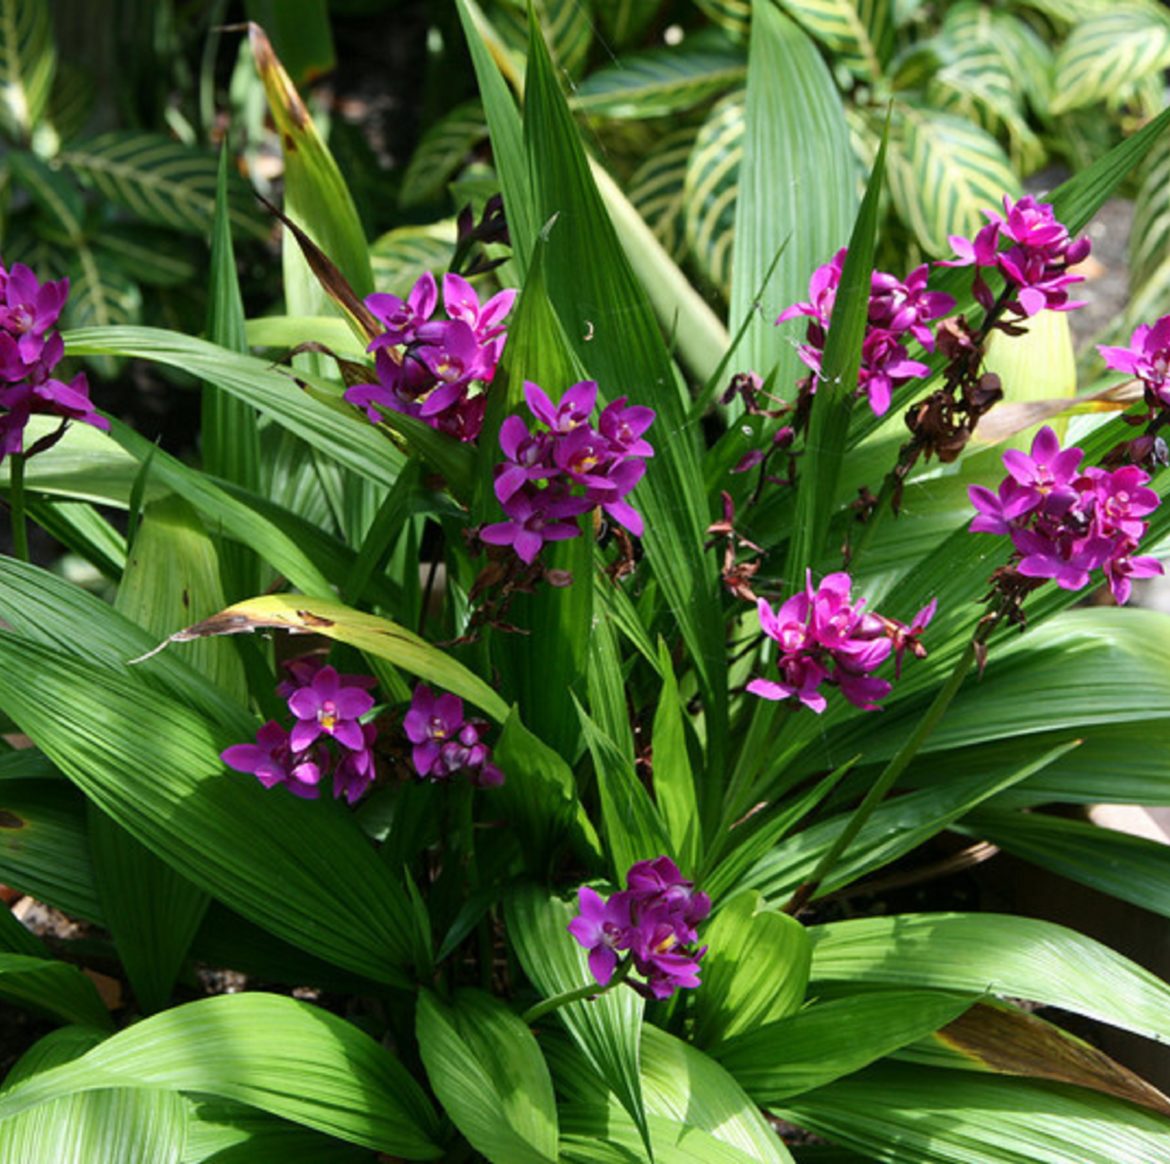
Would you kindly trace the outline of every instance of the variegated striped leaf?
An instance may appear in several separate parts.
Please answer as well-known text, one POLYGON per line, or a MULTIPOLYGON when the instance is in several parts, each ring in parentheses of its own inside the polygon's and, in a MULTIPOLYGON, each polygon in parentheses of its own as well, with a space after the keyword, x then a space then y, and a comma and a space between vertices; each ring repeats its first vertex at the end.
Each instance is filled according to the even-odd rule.
POLYGON ((573 104, 577 111, 610 117, 643 119, 671 115, 699 104, 734 85, 742 84, 746 75, 746 59, 743 48, 717 29, 708 29, 685 39, 679 46, 657 48, 643 53, 631 55, 593 73, 577 88, 573 104))
POLYGON ((746 40, 749 32, 751 7, 750 0, 695 0, 697 6, 712 22, 738 40, 746 40))
POLYGON ((398 227, 380 236, 371 246, 371 265, 377 291, 405 296, 425 271, 441 271, 446 269, 454 252, 456 232, 454 222, 447 220, 427 225, 398 227))
POLYGON ((1084 107, 1109 98, 1121 88, 1170 66, 1170 19, 1156 8, 1128 3, 1103 9, 1074 28, 1056 55, 1052 113, 1058 114, 1084 107))
POLYGON ((700 130, 690 157, 684 189, 684 223, 687 246, 708 278, 727 296, 730 290, 732 251, 739 166, 742 158, 745 129, 745 93, 740 91, 726 97, 716 105, 700 130))
POLYGON ((681 261, 686 251, 683 218, 685 181, 690 157, 698 131, 698 126, 680 128, 663 137, 630 179, 628 190, 630 200, 664 247, 676 261, 681 261))
POLYGON ((642 34, 662 6, 662 0, 594 0, 593 5, 611 48, 619 52, 638 42, 642 34))
POLYGON ((68 142, 83 130, 94 108, 95 93, 92 79, 86 71, 67 61, 59 61, 48 103, 47 116, 61 142, 68 142))
MULTIPOLYGON (((1130 282, 1130 299, 1126 317, 1131 327, 1143 322, 1151 322, 1170 310, 1170 138, 1163 136, 1150 152, 1143 166, 1140 186, 1135 200, 1134 217, 1129 240, 1130 282)), ((1122 342, 1128 342, 1128 331, 1122 342)))
POLYGON ((9 136, 23 143, 28 142, 48 103, 56 65, 56 51, 50 19, 50 5, 46 2, 30 2, 26 0, 0 0, 0 125, 9 136))
POLYGON ((898 214, 912 230, 929 254, 950 254, 947 238, 950 234, 972 235, 986 221, 981 211, 1001 206, 1003 195, 1018 196, 1020 184, 1002 148, 986 131, 961 119, 899 103, 894 106, 894 147, 890 151, 888 173, 890 189, 898 214))
MULTIPOLYGON (((189 148, 160 135, 134 132, 112 132, 78 143, 61 152, 58 160, 81 180, 99 190, 106 198, 146 221, 201 235, 210 232, 215 203, 217 164, 215 157, 189 148)), ((234 225, 261 237, 267 230, 239 183, 235 184, 232 214, 234 225)))
POLYGON ((129 277, 144 284, 161 287, 179 286, 195 280, 205 264, 205 252, 195 240, 177 236, 163 229, 140 226, 114 225, 105 228, 101 234, 92 239, 93 247, 102 252, 106 252, 129 277))
POLYGON ((1018 0, 1019 4, 1041 14, 1058 28, 1063 29, 1090 18, 1102 10, 1102 0, 1018 0))
MULTIPOLYGON (((83 243, 76 246, 69 271, 70 295, 62 316, 63 324, 70 328, 135 324, 141 320, 142 296, 138 286, 107 253, 96 251, 83 243)), ((113 378, 122 361, 108 356, 87 357, 87 361, 103 378, 113 378)))
POLYGON ((424 203, 440 195, 449 179, 461 168, 473 147, 487 136, 487 126, 481 102, 473 100, 459 105, 426 130, 410 160, 403 178, 399 199, 400 205, 407 207, 424 203))
POLYGON ((894 30, 892 0, 779 0, 781 6, 813 37, 832 51, 839 62, 856 75, 869 80, 876 80, 881 77, 892 53, 894 30))
POLYGON ((51 169, 34 153, 17 151, 10 154, 8 160, 14 178, 40 212, 41 232, 58 242, 76 246, 84 237, 84 206, 81 194, 67 178, 51 169))
MULTIPOLYGON (((592 43, 593 25, 588 0, 534 0, 533 9, 553 59, 568 75, 575 78, 581 75, 592 43)), ((499 0, 486 9, 489 19, 508 46, 523 57, 527 53, 528 38, 527 5, 519 0, 499 0)))

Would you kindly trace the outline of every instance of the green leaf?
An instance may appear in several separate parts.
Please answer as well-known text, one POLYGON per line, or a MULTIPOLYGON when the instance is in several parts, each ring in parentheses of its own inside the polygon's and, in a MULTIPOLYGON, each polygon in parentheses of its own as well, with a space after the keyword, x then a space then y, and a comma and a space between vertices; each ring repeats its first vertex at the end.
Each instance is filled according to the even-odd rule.
POLYGON ((370 258, 376 291, 406 297, 424 271, 446 270, 455 252, 456 229, 452 219, 420 226, 409 225, 397 227, 383 234, 371 245, 370 258))
POLYGON ((1058 925, 1034 919, 993 914, 940 913, 857 919, 810 928, 813 944, 812 983, 848 982, 854 986, 938 989, 992 994, 1028 999, 1087 1016, 1157 1039, 1170 1039, 1170 988, 1149 972, 1092 939, 1058 925))
POLYGON ((658 450, 632 500, 645 519, 644 541, 648 560, 694 660, 707 714, 708 762, 713 772, 721 772, 727 713, 726 665, 716 579, 704 555, 703 539, 708 520, 708 503, 702 487, 695 445, 670 361, 645 296, 632 273, 590 173, 572 118, 559 88, 538 29, 534 25, 530 44, 525 134, 534 199, 542 222, 561 212, 560 228, 550 232, 546 274, 550 297, 580 359, 598 381, 607 399, 628 392, 633 403, 653 406, 659 414, 651 436, 658 450))
POLYGON ((1141 78, 1164 69, 1170 62, 1170 22, 1158 6, 1122 2, 1102 8, 1087 19, 1077 23, 1056 54, 1051 112, 1056 115, 1103 101, 1116 103, 1121 90, 1141 78))
MULTIPOLYGON (((210 231, 215 211, 217 168, 216 157, 180 144, 162 135, 132 131, 116 131, 70 145, 59 154, 56 160, 84 183, 97 189, 105 198, 150 223, 204 236, 210 231)), ((234 225, 254 236, 262 236, 267 230, 259 221, 241 181, 234 182, 231 215, 234 225)))
POLYGON ((627 190, 630 202, 664 248, 677 261, 682 261, 685 251, 683 239, 685 202, 684 187, 688 163, 696 136, 695 127, 685 127, 666 133, 653 147, 628 181, 627 190))
MULTIPOLYGON (((644 1143, 647 1135, 640 1077, 640 1048, 644 1000, 631 989, 619 986, 598 998, 570 1003, 559 1007, 555 1012, 593 1069, 607 1083, 638 1128, 644 1143)), ((548 997, 581 987, 592 980, 585 951, 566 930, 573 911, 563 902, 533 885, 520 885, 505 900, 508 934, 523 968, 535 985, 548 997)))
POLYGON ((473 1147, 497 1164, 546 1164, 557 1160, 557 1115, 552 1083, 537 1041, 528 1027, 499 1000, 477 991, 459 990, 449 1006, 427 990, 420 994, 417 1013, 417 1038, 429 1081, 448 1114, 473 1147))
POLYGON ((439 1155, 436 1118, 420 1088, 391 1053, 347 1022, 330 1012, 290 998, 256 992, 212 997, 166 1011, 117 1034, 70 1063, 48 1069, 0 1093, 0 1120, 47 1101, 84 1091, 130 1086, 194 1092, 235 1100, 351 1142, 408 1159, 432 1159, 439 1155))
MULTIPOLYGON (((38 1106, 0 1124, 0 1164, 21 1164, 33 1160, 51 1160, 55 1164, 90 1164, 94 1161, 148 1160, 155 1164, 181 1164, 187 1131, 187 1107, 179 1096, 142 1088, 114 1088, 75 1094, 38 1106)), ((79 1057, 101 1040, 99 1034, 84 1028, 65 1027, 41 1039, 18 1061, 5 1080, 5 1091, 22 1081, 79 1057)))
POLYGON ((401 967, 408 959, 411 921, 403 890, 379 860, 350 816, 332 802, 304 803, 279 790, 270 795, 254 779, 226 771, 218 753, 224 746, 247 738, 203 719, 187 706, 159 693, 127 668, 100 668, 11 633, 0 636, 0 667, 34 668, 39 680, 34 691, 12 685, 0 691, 0 705, 94 803, 186 877, 255 922, 326 959, 381 982, 402 983, 401 967), (281 892, 274 892, 273 873, 281 869, 281 892), (63 722, 56 708, 69 705, 70 718, 63 722))
POLYGON ((22 0, 1 0, 0 5, 0 125, 9 136, 26 143, 40 122, 49 98, 57 62, 57 57, 48 4, 26 3, 22 0))
MULTIPOLYGON (((60 780, 6 779, 0 786, 0 881, 71 916, 102 924, 102 911, 96 893, 82 798, 60 780)), ((15 953, 39 953, 35 941, 32 947, 14 948, 15 953)), ((21 926, 20 932, 33 936, 21 926)))
POLYGON ((785 1103, 776 1114, 871 1158, 908 1164, 1069 1164, 1069 1145, 1075 1145, 1077 1164, 1117 1164, 1118 1160, 1155 1161, 1170 1152, 1170 1122, 1121 1101, 1066 1086, 891 1064, 878 1064, 861 1073, 785 1103))
POLYGON ((662 5, 660 0, 593 0, 593 8, 600 19, 608 41, 618 50, 627 48, 639 40, 640 36, 662 5))
POLYGON ((75 966, 45 957, 18 953, 0 952, 0 998, 19 1006, 27 1006, 65 1022, 79 1024, 101 1030, 109 1029, 112 1025, 110 1017, 92 981, 75 966))
POLYGON ((102 256, 110 259, 133 281, 156 287, 180 287, 202 279, 202 261, 198 257, 200 249, 194 241, 166 229, 140 225, 111 224, 105 226, 92 240, 94 249, 102 256))
POLYGON ((746 122, 744 94, 738 90, 719 101, 711 111, 695 139, 688 161, 683 192, 683 216, 687 253, 695 258, 705 275, 726 296, 730 294, 736 208, 738 170, 743 157, 746 122))
MULTIPOLYGON (((52 233, 72 246, 81 243, 84 238, 84 205, 78 189, 60 173, 49 168, 41 159, 31 152, 13 151, 6 157, 13 176, 42 214, 52 233)), ((4 14, 6 4, 0 4, 0 20, 4 14)))
MULTIPOLYGON (((259 488, 261 459, 256 411, 248 402, 234 399, 211 380, 203 382, 201 406, 201 443, 204 471, 256 492, 259 488)), ((208 338, 220 347, 239 352, 247 352, 243 305, 238 279, 228 214, 227 185, 229 154, 226 143, 221 149, 217 182, 216 209, 211 242, 211 278, 209 288, 208 338)), ((256 555, 245 545, 228 545, 220 541, 221 570, 227 595, 233 600, 254 591, 259 584, 256 555)))
POLYGON ((746 65, 742 48, 717 30, 704 30, 686 37, 680 46, 659 48, 625 56, 621 60, 591 73, 576 89, 572 105, 579 112, 617 118, 645 119, 672 115, 707 101, 729 87, 743 83, 746 65))
POLYGON ((963 830, 985 838, 1013 855, 1077 882, 1165 916, 1170 916, 1170 871, 1165 844, 1085 822, 1035 814, 982 809, 965 822, 963 830))
POLYGON ((813 36, 829 49, 840 63, 864 80, 872 82, 880 79, 893 46, 894 34, 894 0, 779 0, 782 6, 813 36))
POLYGON ((696 996, 697 1022, 696 1041, 707 1047, 744 1031, 794 1014, 804 1002, 812 952, 804 926, 788 915, 766 909, 760 895, 751 891, 738 894, 723 904, 703 932, 703 943, 709 948, 702 965, 703 986, 696 996))
POLYGON ((1134 325, 1154 320, 1161 314, 1170 293, 1170 135, 1163 134, 1155 143, 1142 167, 1140 184, 1134 202, 1134 216, 1129 238, 1129 277, 1130 299, 1126 313, 1127 322, 1134 325))
MULTIPOLYGON (((570 78, 580 76, 593 36, 593 24, 588 7, 573 0, 534 0, 527 8, 532 18, 539 24, 553 60, 570 78)), ((526 6, 511 0, 498 0, 491 8, 493 22, 500 36, 521 56, 528 44, 528 27, 524 16, 526 6)))
POLYGON ((789 1098, 856 1071, 945 1026, 969 1008, 973 997, 929 991, 890 990, 842 998, 814 1005, 794 1015, 747 1030, 719 1044, 713 1054, 760 1106, 773 1107, 789 1098))
POLYGON ((352 609, 339 602, 293 595, 265 595, 239 603, 171 637, 174 642, 186 642, 210 635, 242 633, 267 628, 313 633, 350 645, 368 654, 383 658, 433 684, 470 701, 500 723, 508 716, 508 708, 491 686, 446 653, 390 620, 352 609))
POLYGON ((738 40, 743 40, 747 38, 751 22, 752 8, 751 0, 696 0, 697 7, 717 25, 738 40))
POLYGON ((986 131, 964 119, 899 102, 894 105, 895 142, 889 160, 890 192, 899 214, 929 254, 950 254, 948 235, 973 236, 986 221, 983 210, 1000 208, 1004 194, 1014 198, 1020 193, 1019 182, 999 143, 986 131))
POLYGON ((487 126, 482 104, 478 99, 461 103, 425 130, 413 152, 402 179, 398 200, 403 207, 413 206, 439 198, 448 182, 466 162, 474 146, 487 136, 487 126))
MULTIPOLYGON (((791 398, 796 380, 805 374, 793 344, 804 332, 792 323, 773 326, 778 311, 806 297, 809 275, 848 241, 857 206, 857 170, 849 141, 841 100, 828 68, 808 36, 768 0, 757 0, 753 12, 747 95, 747 128, 735 207, 735 238, 729 324, 733 332, 751 318, 737 358, 766 378, 775 367, 778 393, 791 398), (753 318, 759 300, 764 318, 753 318), (783 247, 783 256, 773 269, 773 260, 783 247)), ((854 7, 852 3, 827 5, 832 8, 854 7)))
MULTIPOLYGON (((80 245, 74 253, 74 258, 69 270, 70 296, 63 312, 63 322, 70 328, 95 328, 106 329, 136 324, 141 316, 142 302, 141 289, 122 270, 107 252, 91 250, 88 246, 80 245)), ((112 375, 115 361, 98 359, 95 364, 104 376, 112 375)))
POLYGON ((651 740, 654 797, 673 852, 677 854, 681 871, 692 877, 700 862, 701 837, 694 775, 687 743, 687 733, 683 706, 669 651, 661 638, 658 645, 658 669, 663 678, 663 688, 654 715, 651 740))
POLYGON ((266 29, 294 83, 305 84, 333 71, 336 64, 327 0, 245 0, 246 18, 266 29))

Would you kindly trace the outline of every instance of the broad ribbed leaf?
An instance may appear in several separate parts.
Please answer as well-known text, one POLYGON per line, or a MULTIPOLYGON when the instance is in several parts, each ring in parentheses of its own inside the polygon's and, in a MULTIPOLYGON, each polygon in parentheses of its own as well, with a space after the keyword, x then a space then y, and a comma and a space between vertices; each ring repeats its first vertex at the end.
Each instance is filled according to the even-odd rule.
POLYGON ((0 125, 9 136, 26 143, 40 122, 49 98, 57 62, 49 5, 15 0, 1 0, 0 5, 0 125))
POLYGON ((1122 2, 1104 7, 1075 26, 1056 54, 1051 113, 1060 114, 1103 101, 1117 100, 1122 90, 1141 78, 1163 69, 1170 63, 1170 23, 1159 6, 1122 2))
POLYGON ((137 357, 175 367, 218 384, 225 391, 257 408, 260 412, 370 480, 392 486, 405 458, 392 443, 348 406, 326 404, 299 388, 292 378, 262 359, 229 351, 202 340, 162 329, 118 327, 75 331, 65 334, 67 352, 74 355, 103 355, 137 357))
POLYGON ((991 841, 1005 851, 1079 883, 1166 916, 1170 916, 1170 853, 1165 844, 1081 821, 1034 814, 995 811, 983 809, 966 822, 964 830, 991 841))
POLYGON ((399 194, 400 205, 407 207, 437 199, 444 191, 447 183, 467 161, 473 147, 487 136, 487 126, 482 104, 479 100, 472 100, 458 105, 425 131, 416 146, 403 176, 399 194))
POLYGON ((706 708, 711 771, 721 772, 727 704, 723 632, 715 578, 702 549, 709 503, 702 489, 696 450, 673 369, 645 295, 629 267, 589 170, 572 118, 560 91, 538 29, 534 26, 530 48, 525 133, 532 189, 542 222, 560 212, 560 228, 550 232, 545 272, 551 300, 578 355, 609 399, 628 392, 631 402, 655 407, 658 418, 648 435, 657 451, 631 501, 644 517, 647 558, 693 658, 706 708))
POLYGON ((404 892, 373 852, 351 817, 331 802, 305 803, 278 789, 269 793, 250 777, 228 772, 218 756, 223 746, 247 741, 153 689, 132 670, 95 667, 70 654, 12 634, 0 635, 0 668, 28 670, 38 676, 36 688, 13 684, 0 689, 0 705, 93 802, 186 877, 259 924, 321 956, 380 982, 402 982, 401 967, 408 958, 411 923, 404 892), (69 719, 60 717, 59 707, 69 706, 69 719))
POLYGON ((790 322, 775 328, 775 316, 786 306, 806 298, 809 275, 848 241, 857 205, 857 174, 838 90, 817 49, 799 27, 767 0, 757 0, 751 34, 744 157, 738 177, 739 196, 734 208, 735 237, 729 324, 734 331, 751 318, 736 359, 764 377, 777 368, 776 391, 787 398, 795 394, 795 381, 805 374, 793 343, 803 337, 803 325, 790 322), (772 264, 783 247, 780 263, 772 264))
POLYGON ((210 635, 248 632, 264 628, 316 634, 345 643, 371 655, 375 655, 473 703, 500 723, 509 715, 507 706, 487 683, 438 648, 390 620, 355 610, 336 601, 292 595, 265 595, 236 604, 171 637, 173 641, 184 642, 210 635))
POLYGON ((926 988, 994 994, 1032 1000, 1097 1019, 1155 1039, 1170 1039, 1170 987, 1146 970, 1090 938, 1053 923, 1007 915, 944 913, 858 919, 812 927, 809 932, 813 942, 812 982, 843 982, 869 987, 926 988))
POLYGON ((0 952, 0 999, 19 1006, 27 1006, 65 1022, 79 1024, 99 1029, 108 1029, 113 1023, 92 981, 74 965, 45 957, 18 953, 0 952))
POLYGON ((805 927, 790 916, 766 909, 759 894, 745 891, 724 903, 704 930, 702 939, 708 950, 702 964, 703 987, 696 997, 697 1021, 696 1040, 705 1046, 716 1044, 744 1030, 790 1016, 803 1005, 809 972, 811 951, 805 927))
POLYGON ((706 30, 687 36, 679 46, 658 48, 624 57, 619 61, 591 73, 574 92, 573 106, 577 111, 610 117, 640 119, 672 115, 706 101, 725 89, 743 82, 746 64, 742 47, 715 30, 706 30))
POLYGON ((880 78, 893 46, 894 30, 894 0, 780 0, 781 5, 813 36, 829 49, 841 64, 865 80, 873 82, 880 78))
POLYGON ((203 1094, 235 1100, 351 1142, 408 1159, 431 1159, 439 1156, 436 1118, 420 1088, 392 1054, 357 1028, 329 1012, 294 999, 256 992, 212 997, 166 1011, 117 1034, 70 1063, 43 1071, 0 1094, 0 1120, 52 1099, 113 1086, 149 1087, 203 1094))
POLYGON ((1170 1153, 1170 1122, 1115 1099, 1064 1086, 881 1063, 855 1076, 786 1102, 776 1114, 869 1157, 895 1164, 1065 1164, 1115 1164, 1119 1161, 1156 1161, 1170 1153))
MULTIPOLYGON (((578 77, 582 70, 592 41, 594 28, 588 6, 573 0, 534 0, 528 10, 539 23, 553 59, 568 77, 578 77)), ((528 48, 528 27, 524 17, 526 6, 514 0, 495 0, 490 9, 490 16, 500 36, 520 58, 528 48)))
POLYGON ((914 232, 922 246, 931 254, 950 255, 948 236, 954 234, 972 237, 987 221, 982 211, 1001 207, 1004 194, 1015 197, 1020 193, 1018 179, 998 142, 984 130, 960 118, 899 102, 894 112, 895 140, 891 145, 889 172, 891 193, 900 217, 914 232))
MULTIPOLYGON (((644 1142, 647 1134, 640 1076, 640 1048, 644 1002, 637 993, 624 985, 595 999, 569 1003, 554 1011, 594 1070, 608 1084, 638 1128, 644 1142)), ((547 997, 586 985, 592 980, 585 951, 566 929, 576 911, 536 886, 524 885, 511 892, 505 900, 508 936, 527 975, 547 997)))
POLYGON ((1170 135, 1163 134, 1155 143, 1141 171, 1141 181, 1134 203, 1134 218, 1129 237, 1130 298, 1126 314, 1127 321, 1133 325, 1152 322, 1164 312, 1170 297, 1170 135))
MULTIPOLYGON (((0 1164, 27 1164, 31 1161, 51 1161, 55 1164, 92 1164, 96 1161, 149 1161, 153 1164, 178 1164, 183 1159, 187 1128, 187 1106, 179 1096, 146 1088, 118 1088, 74 1094, 49 1102, 0 1123, 0 1164)), ((5 1092, 39 1072, 73 1061, 102 1040, 98 1034, 86 1028, 66 1027, 42 1038, 17 1062, 5 1080, 5 1092)))
POLYGON ((698 262, 707 278, 726 296, 730 294, 736 208, 738 171, 744 154, 743 144, 746 131, 746 106, 743 92, 739 91, 724 98, 711 111, 694 141, 687 166, 683 195, 683 213, 687 252, 698 262))
POLYGON ((971 1004, 974 997, 937 992, 888 990, 858 995, 817 1004, 781 1020, 756 1026, 719 1044, 713 1053, 759 1105, 768 1107, 859 1070, 957 1019, 971 1004))
MULTIPOLYGON (((210 231, 215 209, 217 169, 215 157, 178 143, 162 135, 129 131, 114 131, 70 146, 58 155, 58 161, 83 182, 97 189, 105 198, 145 221, 204 236, 210 231)), ((266 233, 241 181, 232 185, 231 217, 236 227, 258 237, 266 233)))
POLYGON ((658 668, 663 680, 662 692, 654 714, 652 729, 652 771, 654 798, 662 821, 683 873, 692 877, 697 870, 701 855, 701 835, 699 823, 695 779, 687 742, 687 724, 672 661, 666 644, 659 640, 658 668))
POLYGON ((530 1029, 499 1000, 477 991, 464 990, 457 992, 451 1005, 444 1004, 431 992, 423 990, 418 1003, 416 1033, 429 1080, 447 1113, 473 1146, 495 1164, 549 1164, 557 1160, 557 1114, 551 1079, 540 1049, 530 1029))
MULTIPOLYGON (((75 918, 102 924, 102 910, 96 895, 85 822, 84 802, 77 793, 59 780, 7 779, 0 783, 0 881, 75 918)), ((36 949, 16 949, 12 952, 36 953, 36 949)))

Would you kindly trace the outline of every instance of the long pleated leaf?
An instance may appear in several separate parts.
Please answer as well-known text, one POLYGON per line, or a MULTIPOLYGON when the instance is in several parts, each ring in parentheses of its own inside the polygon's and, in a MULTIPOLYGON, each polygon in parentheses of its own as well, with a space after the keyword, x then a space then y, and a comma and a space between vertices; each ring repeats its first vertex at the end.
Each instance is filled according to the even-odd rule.
POLYGON ((550 297, 579 356, 609 398, 628 393, 633 402, 654 406, 659 416, 649 435, 658 450, 632 500, 644 517, 647 557, 695 661, 706 704, 711 770, 718 772, 726 727, 726 686, 722 623, 719 617, 716 580, 703 554, 703 535, 709 518, 695 448, 669 358, 643 292, 634 278, 597 190, 538 28, 533 26, 530 43, 525 135, 534 198, 542 221, 560 213, 559 228, 550 233, 546 274, 550 297))
POLYGON ((894 1164, 1027 1164, 1115 1164, 1119 1161, 1157 1161, 1170 1153, 1170 1122, 1113 1098, 1055 1084, 1034 1083, 905 1065, 879 1064, 861 1073, 785 1103, 776 1113, 870 1158, 894 1164))
POLYGON ((539 1046, 530 1029, 500 1001, 480 992, 466 990, 458 992, 449 1006, 426 990, 420 995, 416 1020, 419 1045, 429 1081, 455 1124, 473 1146, 495 1164, 549 1164, 557 1160, 557 1117, 551 1079, 539 1046))
POLYGON ((792 397, 797 379, 804 374, 791 341, 802 337, 802 328, 791 323, 773 327, 778 311, 806 297, 809 275, 848 241, 857 205, 856 172, 840 97, 827 67, 809 37, 770 0, 754 0, 749 59, 746 133, 735 204, 735 235, 729 322, 733 332, 762 309, 763 317, 751 319, 736 358, 765 378, 775 367, 777 392, 792 397), (781 246, 786 250, 770 278, 764 280, 781 246))
POLYGON ((211 1095, 242 1102, 353 1143, 409 1159, 433 1159, 441 1153, 435 1141, 437 1120, 420 1088, 391 1053, 342 1018, 295 999, 260 993, 215 996, 172 1009, 116 1034, 73 1062, 39 1073, 0 1094, 0 1121, 48 1100, 81 1092, 120 1086, 149 1087, 211 1095))
POLYGON ((277 790, 270 794, 251 778, 227 771, 218 755, 223 746, 248 740, 204 719, 186 706, 154 690, 132 672, 95 667, 69 654, 11 634, 0 635, 0 668, 33 670, 38 680, 35 688, 11 684, 0 689, 0 705, 96 805, 190 880, 257 923, 329 960, 380 982, 401 982, 412 929, 404 892, 369 847, 353 819, 332 803, 307 804, 277 790), (70 708, 68 720, 58 714, 62 705, 70 708))
POLYGON ((11 138, 27 141, 35 127, 39 124, 48 102, 57 64, 57 57, 49 6, 27 3, 17 0, 4 0, 0 5, 0 123, 11 138))
POLYGON ((848 982, 861 985, 994 993, 1052 1005, 1157 1039, 1170 1039, 1170 988, 1153 974, 1092 939, 1053 923, 1009 915, 941 913, 858 919, 810 928, 813 945, 812 982, 848 982))

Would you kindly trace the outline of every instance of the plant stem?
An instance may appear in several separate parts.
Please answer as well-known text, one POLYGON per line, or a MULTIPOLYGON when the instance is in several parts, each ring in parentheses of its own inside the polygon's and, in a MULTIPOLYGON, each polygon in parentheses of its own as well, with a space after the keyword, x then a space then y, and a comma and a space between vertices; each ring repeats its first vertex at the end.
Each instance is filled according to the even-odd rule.
POLYGON ((9 494, 11 514, 13 554, 19 560, 27 563, 29 559, 29 552, 24 485, 24 466, 25 458, 23 454, 17 453, 10 456, 10 485, 9 494))
POLYGON ((632 967, 632 960, 627 958, 616 969, 608 984, 601 986, 595 982, 552 996, 533 1006, 521 1016, 524 1023, 530 1025, 545 1015, 569 1003, 597 997, 613 989, 625 980, 632 967))
POLYGON ((947 681, 911 735, 877 778, 843 830, 818 863, 809 879, 798 887, 784 908, 784 913, 795 914, 815 895, 823 880, 839 860, 944 715, 960 688, 971 665, 977 657, 977 645, 986 636, 982 625, 967 646, 947 681))

